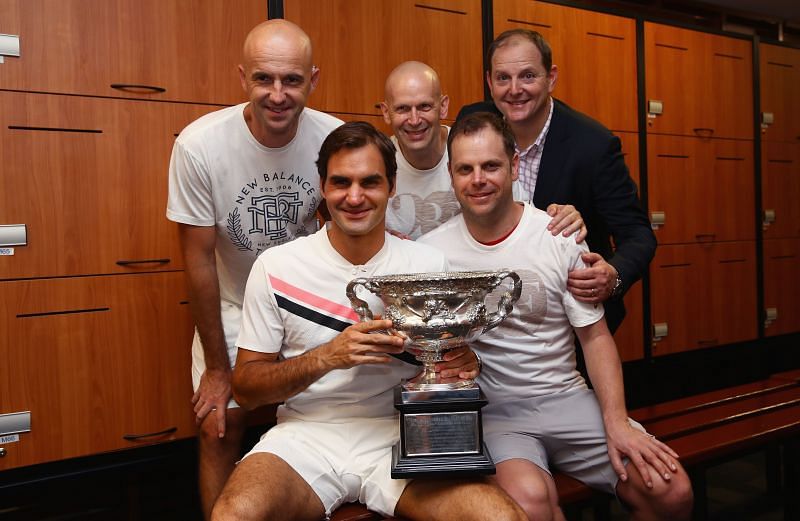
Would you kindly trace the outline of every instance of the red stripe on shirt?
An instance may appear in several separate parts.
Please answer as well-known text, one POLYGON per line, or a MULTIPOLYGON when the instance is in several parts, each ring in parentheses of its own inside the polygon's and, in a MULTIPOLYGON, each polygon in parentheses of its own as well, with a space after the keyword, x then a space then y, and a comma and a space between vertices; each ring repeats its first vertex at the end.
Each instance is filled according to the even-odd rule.
POLYGON ((272 275, 269 275, 270 284, 275 289, 283 293, 287 296, 303 302, 316 308, 338 316, 354 322, 358 322, 359 318, 355 311, 351 308, 326 299, 290 284, 272 275))

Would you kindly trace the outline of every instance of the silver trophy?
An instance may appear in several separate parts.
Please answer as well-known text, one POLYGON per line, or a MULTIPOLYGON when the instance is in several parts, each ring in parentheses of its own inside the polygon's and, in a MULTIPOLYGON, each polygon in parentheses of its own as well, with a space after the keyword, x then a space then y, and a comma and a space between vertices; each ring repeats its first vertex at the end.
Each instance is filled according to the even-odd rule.
POLYGON ((517 274, 509 270, 494 271, 447 272, 394 275, 354 279, 348 285, 346 291, 352 306, 362 321, 373 319, 373 314, 366 302, 357 296, 356 291, 360 286, 380 297, 384 306, 383 318, 393 320, 392 332, 405 338, 405 350, 424 366, 422 372, 411 380, 404 381, 395 390, 395 406, 401 414, 401 438, 393 450, 392 478, 489 473, 494 473, 494 465, 483 443, 480 410, 487 402, 478 385, 473 381, 442 382, 434 368, 446 351, 464 345, 500 324, 510 312, 521 294, 522 284, 517 274), (511 280, 511 287, 499 297, 496 310, 487 313, 486 298, 507 279, 511 280))

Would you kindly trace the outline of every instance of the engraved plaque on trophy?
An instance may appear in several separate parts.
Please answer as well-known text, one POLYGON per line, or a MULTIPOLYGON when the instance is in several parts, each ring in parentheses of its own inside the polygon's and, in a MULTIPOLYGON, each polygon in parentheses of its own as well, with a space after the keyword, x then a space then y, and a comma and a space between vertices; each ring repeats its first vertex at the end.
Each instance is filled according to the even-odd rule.
POLYGON ((409 274, 355 279, 348 284, 346 292, 353 308, 362 320, 372 319, 373 315, 366 302, 356 295, 357 288, 362 287, 380 297, 384 305, 383 318, 392 320, 394 332, 406 338, 405 350, 414 355, 423 366, 421 374, 395 387, 395 406, 400 412, 400 440, 393 449, 392 478, 495 473, 495 467, 483 442, 480 410, 487 402, 478 385, 473 381, 443 382, 435 371, 435 363, 442 361, 445 352, 474 340, 503 321, 521 294, 521 281, 515 272, 508 270, 409 274), (512 284, 500 298, 496 310, 488 312, 484 299, 507 279, 512 284))

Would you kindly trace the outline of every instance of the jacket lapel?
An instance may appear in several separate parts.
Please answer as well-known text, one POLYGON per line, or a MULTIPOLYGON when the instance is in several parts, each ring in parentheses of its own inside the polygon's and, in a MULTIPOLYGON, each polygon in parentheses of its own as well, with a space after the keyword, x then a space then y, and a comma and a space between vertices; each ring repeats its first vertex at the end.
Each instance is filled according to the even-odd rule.
POLYGON ((569 152, 569 129, 565 108, 561 102, 553 98, 554 108, 549 130, 545 142, 533 197, 534 206, 545 211, 548 204, 555 202, 563 205, 564 201, 558 201, 557 188, 563 172, 565 162, 569 152))

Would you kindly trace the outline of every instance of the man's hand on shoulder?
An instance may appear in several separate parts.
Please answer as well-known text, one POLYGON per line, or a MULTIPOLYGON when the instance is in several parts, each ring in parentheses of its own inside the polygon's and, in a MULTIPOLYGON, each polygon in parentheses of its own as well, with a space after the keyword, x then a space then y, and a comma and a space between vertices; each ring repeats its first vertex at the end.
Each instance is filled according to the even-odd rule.
POLYGON ((394 230, 389 229, 387 228, 386 230, 389 234, 404 240, 413 240, 411 236, 407 234, 394 230))
POLYGON ((561 232, 565 238, 576 232, 575 239, 577 244, 583 242, 588 232, 580 212, 573 205, 561 205, 553 203, 548 206, 546 212, 552 219, 548 225, 548 231, 549 229, 554 237, 561 232))
POLYGON ((574 269, 568 273, 567 287, 577 300, 592 304, 599 304, 611 297, 617 282, 617 270, 600 255, 593 252, 588 252, 581 255, 583 261, 587 264, 588 268, 574 269))

